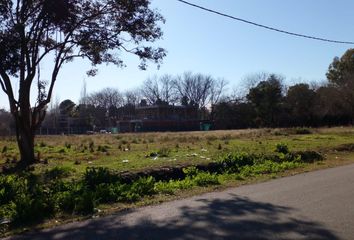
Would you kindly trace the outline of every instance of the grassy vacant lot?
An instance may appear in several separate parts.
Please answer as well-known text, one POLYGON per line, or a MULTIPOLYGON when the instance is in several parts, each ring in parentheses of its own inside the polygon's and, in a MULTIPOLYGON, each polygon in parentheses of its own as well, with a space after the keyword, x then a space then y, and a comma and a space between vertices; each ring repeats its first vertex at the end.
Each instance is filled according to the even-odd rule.
POLYGON ((106 213, 124 208, 156 203, 200 193, 296 173, 354 162, 354 128, 313 129, 273 129, 197 132, 169 133, 151 133, 108 135, 66 136, 37 136, 36 151, 40 161, 27 172, 7 173, 8 167, 16 163, 19 157, 15 141, 12 137, 0 139, 0 165, 4 171, 0 178, 0 235, 5 235, 12 231, 24 230, 29 226, 51 226, 60 222, 106 213), (122 181, 121 175, 129 172, 136 173, 154 169, 161 169, 182 166, 184 178, 159 180, 149 177, 135 179, 130 182, 122 181), (189 166, 214 164, 212 171, 197 169, 189 166), (311 154, 309 160, 299 153, 307 151, 315 153, 315 159, 311 154), (324 158, 323 162, 316 158, 317 153, 324 158))
MULTIPOLYGON (((307 150, 315 150, 331 157, 342 155, 334 149, 341 145, 354 143, 354 128, 331 128, 329 129, 270 129, 200 132, 162 133, 123 134, 115 135, 59 136, 40 136, 36 138, 36 152, 41 161, 35 167, 35 172, 42 172, 57 166, 72 168, 74 177, 82 174, 87 167, 106 167, 119 171, 136 171, 148 168, 154 168, 164 166, 170 166, 205 163, 217 160, 222 156, 230 152, 240 152, 264 154, 274 152, 276 145, 280 143, 286 144, 291 151, 307 150)), ((19 157, 15 138, 1 138, 0 143, 0 164, 16 162, 19 157)))

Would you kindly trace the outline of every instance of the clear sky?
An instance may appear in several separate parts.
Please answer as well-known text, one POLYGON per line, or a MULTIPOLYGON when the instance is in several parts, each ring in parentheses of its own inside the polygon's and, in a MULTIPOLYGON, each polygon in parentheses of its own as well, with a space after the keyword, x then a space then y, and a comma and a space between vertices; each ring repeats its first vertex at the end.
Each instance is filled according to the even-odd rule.
MULTIPOLYGON (((341 56, 349 47, 353 49, 354 45, 333 44, 289 36, 259 28, 196 9, 173 0, 152 0, 152 7, 158 9, 166 19, 166 23, 162 26, 164 33, 163 39, 158 41, 158 45, 166 49, 168 54, 159 70, 151 63, 147 71, 142 71, 138 69, 139 60, 131 55, 125 57, 127 67, 122 69, 111 66, 102 65, 99 69, 99 74, 93 78, 86 77, 86 72, 91 66, 83 60, 73 62, 65 66, 59 76, 54 95, 61 100, 70 99, 76 102, 79 98, 84 78, 86 79, 88 92, 96 91, 106 87, 113 87, 123 90, 139 87, 144 80, 152 75, 173 74, 180 74, 186 71, 198 72, 226 79, 230 83, 229 88, 240 86, 244 77, 249 74, 262 71, 278 73, 286 76, 286 83, 293 83, 297 81, 310 82, 324 80, 328 66, 335 56, 341 56)), ((190 0, 190 2, 197 4, 222 12, 262 24, 289 31, 326 38, 347 41, 354 41, 354 0, 299 0, 295 1, 267 0, 190 0)), ((5 94, 0 92, 0 107, 9 108, 5 94)), ((43 73, 49 68, 48 63, 40 65, 43 73)))

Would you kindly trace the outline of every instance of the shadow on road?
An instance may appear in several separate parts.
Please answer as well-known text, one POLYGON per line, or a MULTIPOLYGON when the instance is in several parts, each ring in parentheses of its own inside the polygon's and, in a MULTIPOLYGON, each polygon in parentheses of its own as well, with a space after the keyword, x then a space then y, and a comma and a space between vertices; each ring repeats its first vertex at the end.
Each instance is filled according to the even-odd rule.
POLYGON ((297 210, 289 208, 255 201, 235 195, 230 195, 230 198, 226 200, 213 200, 199 199, 196 207, 184 206, 180 208, 181 212, 178 217, 172 217, 166 220, 153 220, 150 218, 141 218, 136 221, 128 223, 122 220, 125 215, 113 216, 86 222, 83 226, 77 227, 73 225, 69 227, 61 227, 53 229, 48 232, 32 234, 20 239, 128 239, 169 239, 173 240, 182 239, 192 240, 197 239, 269 239, 338 239, 333 233, 320 224, 315 222, 294 218, 293 213, 297 210))

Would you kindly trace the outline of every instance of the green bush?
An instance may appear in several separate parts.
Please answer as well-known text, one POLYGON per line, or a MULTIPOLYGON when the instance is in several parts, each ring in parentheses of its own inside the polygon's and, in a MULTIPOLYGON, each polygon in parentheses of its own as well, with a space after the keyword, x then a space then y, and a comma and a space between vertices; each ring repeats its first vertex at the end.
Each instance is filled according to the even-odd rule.
POLYGON ((218 178, 217 175, 208 173, 209 172, 199 172, 193 179, 193 180, 197 186, 202 186, 215 185, 219 185, 220 183, 218 178))
POLYGON ((26 192, 27 185, 27 181, 23 178, 13 175, 9 175, 7 176, 0 176, 0 205, 7 204, 14 200, 17 196, 18 195, 24 192, 26 192))
POLYGON ((184 189, 188 189, 194 186, 195 185, 193 181, 189 178, 181 180, 169 180, 168 182, 164 181, 160 181, 155 184, 155 191, 161 193, 168 194, 172 194, 177 190, 184 189))
POLYGON ((316 161, 320 161, 324 159, 324 157, 319 152, 315 151, 298 151, 293 153, 301 157, 301 162, 308 163, 312 163, 316 161))
POLYGON ((182 170, 186 177, 191 177, 191 178, 196 176, 198 173, 199 172, 197 168, 193 166, 193 167, 184 168, 183 170, 182 170))
POLYGON ((155 183, 155 191, 160 193, 167 194, 173 194, 176 190, 187 189, 188 189, 194 186, 203 186, 216 185, 221 184, 219 180, 218 175, 205 172, 198 171, 195 167, 190 167, 183 170, 186 174, 186 178, 182 180, 171 180, 167 182, 163 181, 158 181, 160 182, 155 183))
POLYGON ((73 169, 69 167, 59 166, 57 166, 49 170, 47 169, 44 174, 44 178, 47 180, 50 180, 62 178, 70 176, 73 169))
POLYGON ((1 205, 0 208, 0 219, 3 219, 10 220, 10 221, 15 218, 16 214, 16 205, 15 203, 11 201, 10 203, 1 205))
POLYGON ((222 165, 222 171, 230 173, 236 173, 240 171, 240 168, 245 166, 252 165, 255 163, 255 156, 250 154, 244 153, 229 153, 218 162, 222 165))
POLYGON ((90 189, 82 182, 57 182, 53 187, 53 197, 55 204, 57 210, 71 214, 75 213, 78 214, 87 214, 93 212, 94 209, 98 202, 96 196, 96 192, 90 189))
POLYGON ((75 201, 74 213, 85 214, 92 213, 97 204, 98 200, 97 200, 94 192, 88 190, 84 190, 81 195, 76 196, 75 201))
POLYGON ((285 154, 289 153, 289 149, 287 145, 284 143, 279 143, 276 145, 275 152, 285 154))
POLYGON ((96 190, 95 192, 99 202, 102 203, 109 203, 114 202, 118 199, 119 199, 120 194, 115 191, 116 189, 114 184, 109 184, 101 183, 103 184, 99 184, 96 188, 96 190))
POLYGON ((151 176, 150 176, 146 178, 140 178, 136 181, 131 184, 130 188, 130 192, 137 194, 140 197, 147 195, 150 195, 154 193, 154 189, 155 179, 151 176))
POLYGON ((20 177, 14 175, 0 176, 0 213, 11 220, 14 224, 21 224, 40 220, 53 214, 55 209, 55 204, 48 188, 44 185, 39 183, 37 177, 33 175, 28 175, 24 177, 20 177))
POLYGON ((105 183, 112 183, 120 181, 120 177, 110 172, 108 168, 98 167, 99 168, 92 167, 88 167, 85 172, 83 180, 86 185, 89 189, 93 189, 100 184, 105 183))
POLYGON ((302 166, 302 164, 298 162, 283 162, 279 163, 268 160, 263 163, 251 166, 247 166, 243 167, 240 173, 244 177, 257 176, 255 175, 266 174, 277 173, 283 171, 296 168, 302 166))
POLYGON ((36 186, 36 190, 32 192, 23 193, 18 195, 14 201, 16 214, 12 217, 15 224, 21 224, 35 221, 39 221, 45 218, 53 215, 55 211, 55 203, 53 200, 51 195, 46 190, 39 186, 36 186))

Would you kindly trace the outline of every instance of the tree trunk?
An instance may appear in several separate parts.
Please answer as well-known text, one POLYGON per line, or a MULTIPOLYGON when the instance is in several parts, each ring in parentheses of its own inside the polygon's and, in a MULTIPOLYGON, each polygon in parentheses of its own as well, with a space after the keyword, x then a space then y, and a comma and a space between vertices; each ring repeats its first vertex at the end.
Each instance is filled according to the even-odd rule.
POLYGON ((35 162, 34 143, 34 136, 35 136, 34 132, 31 127, 31 122, 21 118, 22 117, 15 116, 16 124, 16 133, 17 141, 20 153, 20 165, 24 166, 28 166, 34 163, 35 162))

